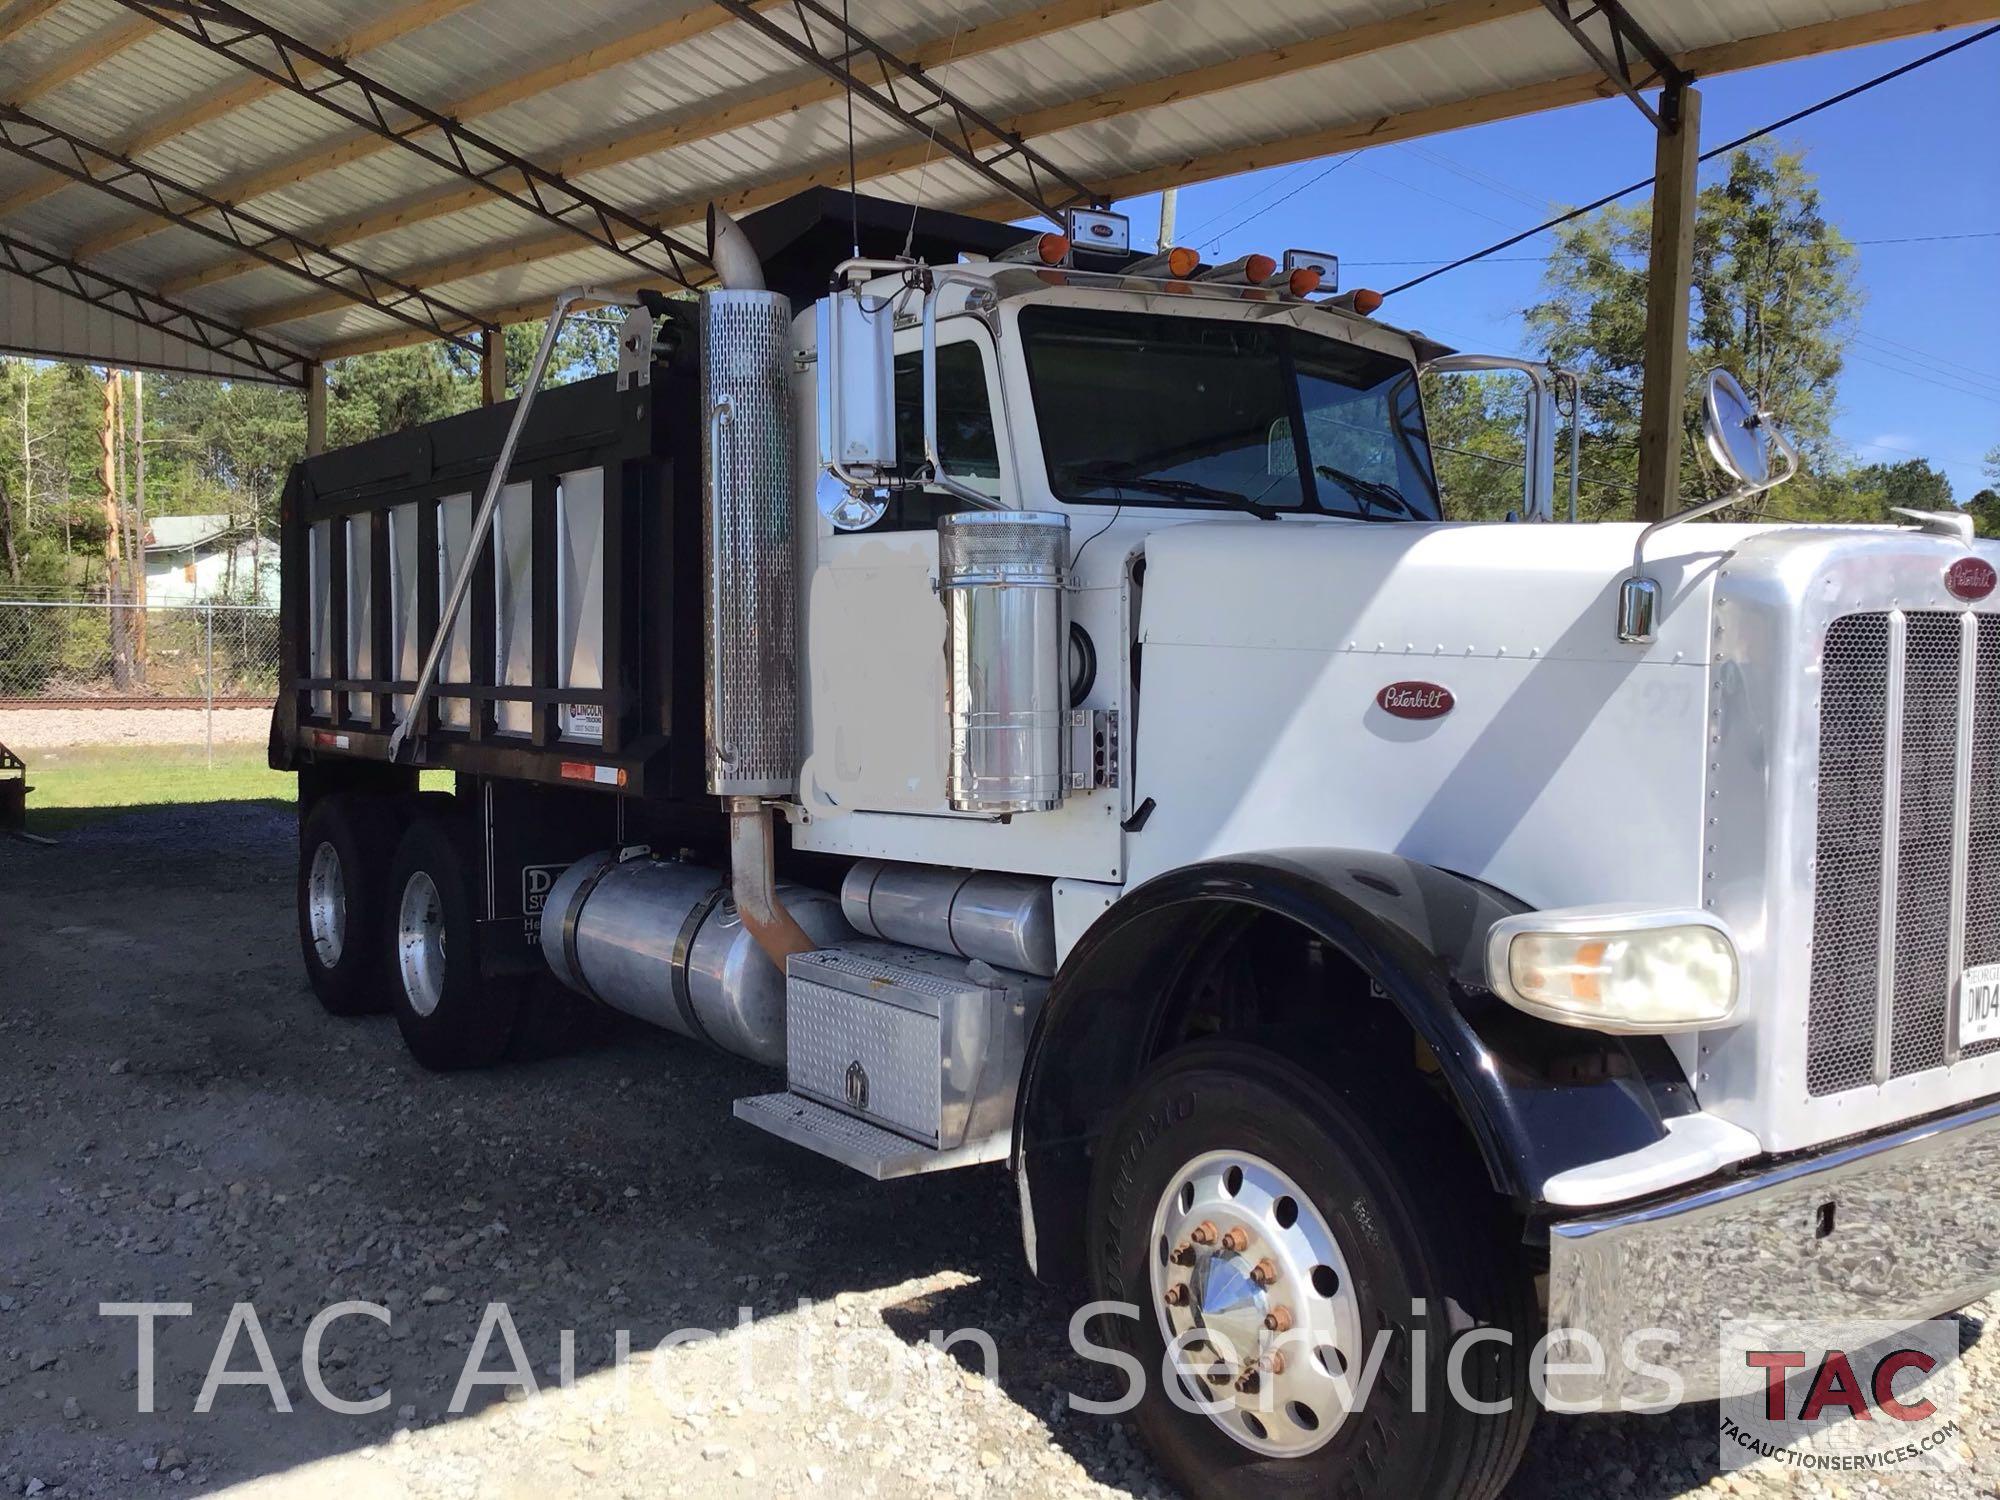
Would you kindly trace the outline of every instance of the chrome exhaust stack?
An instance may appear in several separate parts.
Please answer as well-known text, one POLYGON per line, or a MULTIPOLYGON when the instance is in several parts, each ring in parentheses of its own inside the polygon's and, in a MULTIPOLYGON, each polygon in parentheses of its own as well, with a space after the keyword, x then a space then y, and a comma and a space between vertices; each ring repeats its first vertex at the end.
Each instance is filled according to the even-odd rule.
POLYGON ((730 290, 764 291, 766 283, 761 260, 739 223, 718 205, 711 203, 707 212, 707 237, 709 258, 722 288, 730 290))
POLYGON ((797 497, 788 359, 793 309, 787 296, 764 289, 763 268, 741 227, 719 208, 710 207, 710 254, 724 286, 701 297, 704 432, 705 718, 708 788, 724 800, 729 819, 732 893, 745 927, 782 975, 787 957, 815 946, 776 895, 772 826, 763 800, 794 794, 801 754, 798 718, 797 497))

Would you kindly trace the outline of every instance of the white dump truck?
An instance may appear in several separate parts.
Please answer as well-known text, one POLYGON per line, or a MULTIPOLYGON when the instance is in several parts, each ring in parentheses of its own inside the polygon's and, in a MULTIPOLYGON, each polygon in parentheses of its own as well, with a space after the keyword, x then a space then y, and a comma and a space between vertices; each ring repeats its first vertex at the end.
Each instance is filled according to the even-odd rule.
MULTIPOLYGON (((1081 215, 1067 238, 845 198, 711 229, 721 286, 693 300, 629 299, 619 371, 303 463, 285 495, 286 667, 271 756, 300 775, 299 931, 312 988, 332 1012, 392 1009, 414 1055, 437 1069, 492 1064, 562 987, 772 1069, 738 1118, 876 1179, 1007 1162, 1034 1271, 1101 1304, 1099 1335, 1149 1372, 1137 1419, 1163 1463, 1193 1494, 1496 1495, 1541 1405, 1713 1394, 1722 1316, 1921 1320, 2000 1285, 1991 1162, 2000 1096, 2000 648, 1994 552, 1955 514, 1871 527, 1555 524, 1557 371, 1461 356, 1371 316, 1380 299, 1334 290, 1331 259, 1132 254, 1111 215, 1081 215), (1526 485, 1513 524, 1454 524, 1435 477, 1418 377, 1425 367, 1518 369, 1528 398, 1526 485), (419 768, 455 771, 455 795, 417 791, 419 768), (1548 1329, 1570 1355, 1536 1378, 1548 1329)), ((1707 444, 1743 498, 1796 462, 1757 405, 1720 373, 1706 387, 1707 444)))

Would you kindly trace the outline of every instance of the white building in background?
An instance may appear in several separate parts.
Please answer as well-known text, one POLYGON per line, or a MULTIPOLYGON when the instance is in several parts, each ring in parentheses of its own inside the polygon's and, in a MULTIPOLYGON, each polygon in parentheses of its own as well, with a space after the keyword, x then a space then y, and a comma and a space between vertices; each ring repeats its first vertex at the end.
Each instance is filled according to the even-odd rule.
POLYGON ((146 598, 149 604, 229 603, 275 603, 279 595, 279 549, 276 540, 258 532, 237 517, 218 515, 160 516, 149 520, 145 536, 146 598))

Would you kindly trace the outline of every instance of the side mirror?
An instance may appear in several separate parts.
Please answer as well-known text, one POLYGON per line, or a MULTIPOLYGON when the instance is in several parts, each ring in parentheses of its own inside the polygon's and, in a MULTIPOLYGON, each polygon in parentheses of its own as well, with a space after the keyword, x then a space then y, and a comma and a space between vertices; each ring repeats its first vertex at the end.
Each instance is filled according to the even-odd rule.
POLYGON ((821 466, 850 488, 867 488, 895 470, 897 464, 894 393, 894 298, 879 297, 871 304, 859 288, 837 291, 816 303, 819 454, 821 466))
POLYGON ((1523 375, 1527 383, 1524 431, 1525 446, 1521 516, 1530 521, 1556 520, 1555 481, 1557 462, 1557 437, 1561 422, 1559 394, 1566 386, 1570 392, 1571 406, 1568 504, 1569 520, 1577 519, 1578 495, 1577 441, 1580 431, 1577 416, 1581 402, 1577 375, 1542 364, 1505 356, 1449 353, 1424 362, 1423 370, 1436 373, 1470 373, 1500 371, 1523 375))
POLYGON ((1718 368, 1706 378, 1702 406, 1702 426, 1709 452, 1716 465, 1748 490, 1770 487, 1770 447, 1766 417, 1730 371, 1718 368))
POLYGON ((1735 481, 1735 487, 1723 496, 1683 510, 1645 528, 1636 541, 1632 573, 1621 585, 1618 604, 1617 638, 1628 644, 1653 644, 1666 599, 1660 583, 1645 574, 1647 545, 1660 531, 1713 514, 1783 484, 1795 475, 1799 466, 1798 452, 1729 370, 1717 368, 1705 378, 1702 407, 1703 434, 1712 460, 1735 481), (1776 447, 1784 467, 1772 472, 1771 448, 1776 447))

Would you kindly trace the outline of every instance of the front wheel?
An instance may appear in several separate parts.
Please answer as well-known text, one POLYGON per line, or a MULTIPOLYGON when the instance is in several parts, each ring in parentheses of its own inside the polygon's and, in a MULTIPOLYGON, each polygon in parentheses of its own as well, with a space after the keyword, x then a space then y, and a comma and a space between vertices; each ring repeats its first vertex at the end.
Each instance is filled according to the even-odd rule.
POLYGON ((1136 1304, 1138 1314, 1105 1324, 1114 1343, 1139 1359, 1145 1385, 1136 1418, 1154 1453, 1190 1494, 1243 1500, 1253 1497, 1342 1495, 1490 1500, 1518 1465, 1534 1412, 1527 1381, 1533 1306, 1517 1239, 1451 1115, 1414 1083, 1402 1094, 1343 1092, 1274 1053, 1232 1042, 1206 1042, 1171 1054, 1146 1075, 1101 1140, 1092 1185, 1091 1279, 1100 1302, 1136 1304))
POLYGON ((405 833, 397 852, 387 901, 386 942, 393 1013, 408 1050, 422 1065, 439 1071, 484 1066, 500 1060, 513 1036, 521 1004, 521 982, 515 978, 483 976, 470 866, 443 820, 421 816, 405 833))

